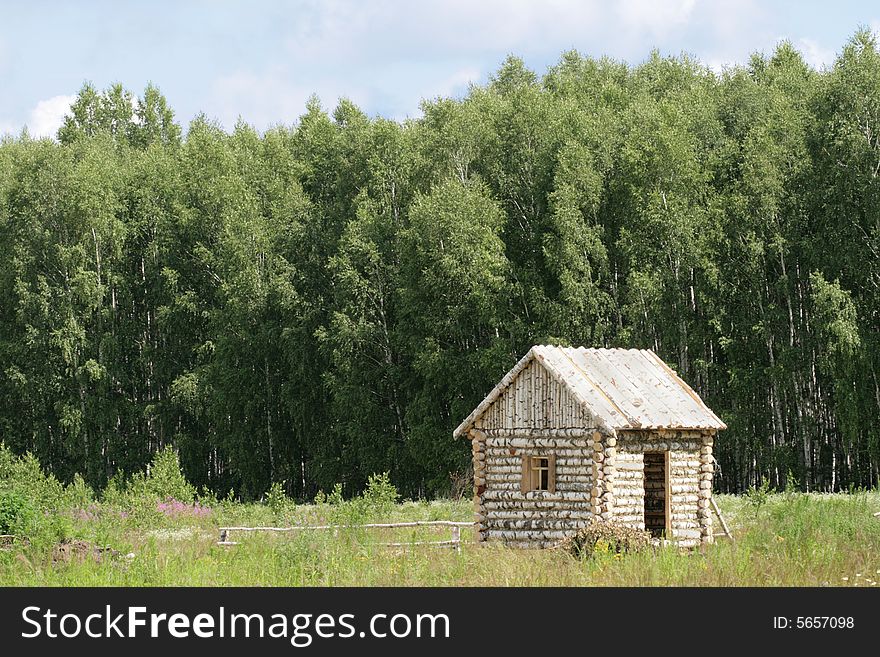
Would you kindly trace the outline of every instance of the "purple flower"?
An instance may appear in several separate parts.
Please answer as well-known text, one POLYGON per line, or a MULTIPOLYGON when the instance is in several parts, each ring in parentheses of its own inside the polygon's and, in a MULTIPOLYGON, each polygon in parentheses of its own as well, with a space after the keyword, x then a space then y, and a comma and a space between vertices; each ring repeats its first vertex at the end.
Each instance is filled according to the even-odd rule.
POLYGON ((180 517, 193 517, 197 518, 206 517, 213 513, 211 508, 202 506, 196 502, 189 504, 182 502, 169 496, 164 502, 157 502, 157 510, 166 516, 175 518, 180 517))
POLYGON ((98 509, 93 504, 87 509, 77 509, 69 513, 75 519, 84 522, 90 522, 98 519, 98 509))

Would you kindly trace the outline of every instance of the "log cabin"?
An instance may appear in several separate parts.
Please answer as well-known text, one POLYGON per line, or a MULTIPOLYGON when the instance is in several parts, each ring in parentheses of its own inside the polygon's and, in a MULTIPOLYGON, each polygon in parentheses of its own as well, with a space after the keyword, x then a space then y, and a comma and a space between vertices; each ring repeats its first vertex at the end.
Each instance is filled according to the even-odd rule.
POLYGON ((658 541, 671 541, 685 548, 713 542, 711 503, 714 462, 712 453, 716 433, 727 426, 708 408, 694 390, 651 350, 572 348, 537 344, 512 368, 452 434, 471 440, 474 475, 475 528, 479 541, 501 541, 512 546, 531 548, 551 547, 596 517, 648 531, 658 541))

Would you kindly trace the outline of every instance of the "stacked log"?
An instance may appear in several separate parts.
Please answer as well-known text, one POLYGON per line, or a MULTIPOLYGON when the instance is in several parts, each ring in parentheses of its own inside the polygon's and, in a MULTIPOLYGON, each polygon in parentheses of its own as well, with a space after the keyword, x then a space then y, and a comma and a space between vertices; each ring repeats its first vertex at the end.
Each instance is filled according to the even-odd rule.
MULTIPOLYGON (((668 506, 669 538, 684 547, 711 542, 712 533, 709 501, 711 494, 713 433, 687 430, 620 431, 619 441, 617 497, 619 501, 614 516, 616 521, 637 528, 644 528, 645 496, 652 493, 644 488, 653 478, 645 471, 644 454, 669 452, 668 473, 662 473, 668 484, 668 506)), ((661 485, 654 480, 654 487, 661 485)))
POLYGON ((713 524, 711 511, 712 481, 714 473, 713 445, 714 437, 710 432, 701 437, 700 458, 699 507, 697 512, 701 534, 701 541, 708 544, 714 542, 713 524))
POLYGON ((472 429, 469 433, 471 440, 474 475, 474 532, 478 541, 486 540, 484 523, 486 518, 483 503, 483 495, 487 485, 486 476, 484 443, 486 435, 478 429, 472 429))
POLYGON ((627 449, 625 444, 620 444, 618 449, 616 470, 615 503, 615 521, 637 529, 645 530, 644 515, 644 466, 643 455, 627 449))
POLYGON ((591 428, 524 429, 479 426, 471 431, 475 489, 474 516, 478 540, 499 540, 518 547, 548 547, 586 524, 595 516, 645 530, 645 452, 668 453, 662 476, 663 496, 668 495, 668 519, 663 519, 663 528, 668 521, 668 539, 685 548, 712 541, 711 497, 713 436, 712 432, 662 430, 622 431, 613 436, 591 428), (524 458, 555 455, 555 491, 535 490, 522 492, 524 458))
POLYGON ((575 530, 586 525, 593 516, 591 504, 593 449, 592 432, 565 430, 531 432, 527 437, 523 432, 486 429, 482 432, 480 473, 486 485, 480 500, 482 536, 489 540, 498 540, 517 547, 550 547, 575 530), (555 455, 555 490, 534 490, 522 493, 523 458, 555 455))

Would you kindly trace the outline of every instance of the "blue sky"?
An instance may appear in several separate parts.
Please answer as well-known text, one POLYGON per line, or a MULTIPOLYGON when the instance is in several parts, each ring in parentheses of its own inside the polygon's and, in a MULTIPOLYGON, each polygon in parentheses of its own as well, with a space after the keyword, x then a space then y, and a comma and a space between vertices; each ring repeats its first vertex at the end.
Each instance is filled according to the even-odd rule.
POLYGON ((789 39, 815 68, 827 67, 860 24, 880 32, 880 3, 839 0, 835 2, 732 0, 540 0, 294 0, 90 1, 5 0, 0 7, 0 133, 17 133, 25 125, 35 135, 52 135, 81 85, 88 79, 101 89, 117 81, 139 95, 150 80, 162 90, 184 126, 200 111, 231 129, 239 116, 261 130, 275 123, 293 124, 303 112, 306 100, 314 92, 329 109, 344 95, 370 114, 397 119, 418 115, 420 99, 465 93, 469 82, 485 82, 509 53, 522 57, 528 66, 542 74, 566 49, 638 63, 655 47, 665 54, 689 53, 716 69, 745 61, 753 51, 770 52, 781 39, 789 39))

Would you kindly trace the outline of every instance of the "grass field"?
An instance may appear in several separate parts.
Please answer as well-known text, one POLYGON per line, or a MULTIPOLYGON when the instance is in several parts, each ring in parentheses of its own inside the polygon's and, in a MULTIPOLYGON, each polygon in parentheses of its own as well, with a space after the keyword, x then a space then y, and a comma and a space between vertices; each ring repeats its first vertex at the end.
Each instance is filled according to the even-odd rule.
MULTIPOLYGON (((461 553, 428 547, 388 548, 375 543, 449 537, 449 530, 409 529, 302 533, 298 535, 235 535, 236 547, 216 546, 218 525, 320 522, 328 520, 319 506, 302 506, 282 517, 257 504, 215 509, 203 516, 182 515, 148 524, 119 516, 119 511, 95 505, 74 524, 79 551, 44 545, 15 546, 0 553, 0 584, 65 586, 146 585, 408 586, 413 585, 444 586, 583 586, 600 585, 647 586, 875 586, 880 577, 880 521, 870 513, 880 508, 880 494, 860 493, 848 495, 772 495, 757 513, 740 498, 719 495, 720 507, 733 524, 736 542, 721 541, 702 551, 684 552, 668 547, 647 553, 600 556, 580 561, 561 551, 516 550, 493 545, 479 547, 465 540, 461 553), (116 557, 86 549, 91 545, 109 546, 121 553, 116 557)), ((472 510, 467 502, 400 503, 389 513, 368 520, 468 519, 472 510)))
POLYGON ((733 529, 736 541, 719 540, 715 545, 686 553, 670 547, 634 554, 604 554, 581 560, 559 550, 521 550, 471 543, 470 530, 464 530, 462 551, 426 547, 388 548, 377 543, 449 539, 449 528, 305 532, 295 535, 235 534, 236 546, 217 546, 218 527, 231 525, 354 524, 411 520, 471 520, 470 501, 395 502, 396 494, 384 478, 377 478, 361 497, 343 501, 336 491, 310 505, 296 505, 274 488, 262 503, 250 504, 195 496, 172 468, 154 467, 152 479, 137 479, 124 491, 108 489, 99 502, 81 483, 64 487, 39 473, 38 463, 14 459, 5 451, 0 458, 0 523, 16 514, 25 541, 17 540, 0 548, 0 585, 97 586, 109 585, 158 586, 240 585, 247 586, 516 586, 876 586, 880 578, 880 519, 872 515, 880 509, 880 491, 867 491, 830 495, 754 491, 746 496, 717 496, 718 503, 733 529), (160 496, 159 489, 176 493, 160 496))

